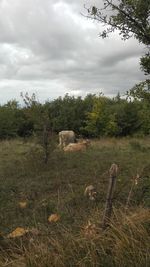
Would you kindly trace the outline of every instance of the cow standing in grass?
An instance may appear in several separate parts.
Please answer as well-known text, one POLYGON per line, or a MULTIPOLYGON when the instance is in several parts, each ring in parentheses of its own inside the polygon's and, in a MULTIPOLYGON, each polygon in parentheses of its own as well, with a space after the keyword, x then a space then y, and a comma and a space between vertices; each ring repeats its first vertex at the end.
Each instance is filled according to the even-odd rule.
POLYGON ((67 146, 67 145, 71 143, 75 143, 76 141, 75 135, 74 131, 70 131, 66 130, 67 131, 63 131, 59 132, 59 145, 61 149, 62 147, 62 149, 67 146))

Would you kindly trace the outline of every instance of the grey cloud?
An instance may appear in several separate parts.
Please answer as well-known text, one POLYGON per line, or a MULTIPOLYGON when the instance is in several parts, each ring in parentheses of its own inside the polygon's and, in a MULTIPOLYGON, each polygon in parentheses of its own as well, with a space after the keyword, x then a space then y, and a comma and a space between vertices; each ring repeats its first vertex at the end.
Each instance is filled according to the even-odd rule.
POLYGON ((81 0, 77 1, 63 0, 25 0, 27 1, 14 0, 13 4, 8 0, 4 0, 0 2, 0 28, 1 32, 0 39, 0 79, 1 77, 0 94, 3 90, 3 99, 6 94, 5 99, 14 95, 18 98, 19 87, 25 88, 30 91, 30 89, 35 87, 42 99, 46 99, 49 94, 52 97, 57 97, 64 94, 68 91, 77 94, 80 92, 83 96, 87 92, 95 92, 101 88, 106 95, 112 95, 119 91, 123 92, 135 83, 145 78, 139 68, 139 59, 143 51, 143 47, 138 44, 136 40, 131 39, 127 42, 121 41, 116 33, 112 35, 109 39, 103 40, 97 37, 101 26, 88 20, 79 13, 84 10, 83 6, 85 2, 88 5, 95 2, 81 0))

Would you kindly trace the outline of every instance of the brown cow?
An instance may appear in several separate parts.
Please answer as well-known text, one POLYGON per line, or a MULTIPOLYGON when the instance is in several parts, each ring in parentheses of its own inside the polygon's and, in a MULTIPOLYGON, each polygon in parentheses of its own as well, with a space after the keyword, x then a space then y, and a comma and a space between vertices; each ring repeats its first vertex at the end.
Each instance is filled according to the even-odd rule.
POLYGON ((71 143, 69 144, 65 147, 62 149, 66 152, 78 151, 82 151, 86 150, 86 149, 89 145, 89 140, 87 140, 77 143, 71 143))

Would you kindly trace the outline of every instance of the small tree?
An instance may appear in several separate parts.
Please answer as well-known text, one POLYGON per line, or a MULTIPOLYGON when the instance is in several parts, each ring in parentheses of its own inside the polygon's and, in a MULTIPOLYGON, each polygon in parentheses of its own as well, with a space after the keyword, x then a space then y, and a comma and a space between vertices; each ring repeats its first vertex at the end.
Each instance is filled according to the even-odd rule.
POLYGON ((54 148, 53 135, 51 128, 50 130, 50 121, 47 108, 45 105, 43 105, 37 101, 35 93, 34 95, 33 93, 31 97, 30 97, 27 92, 24 96, 22 92, 21 95, 26 106, 25 111, 26 115, 32 120, 34 127, 34 133, 38 139, 43 149, 44 153, 44 162, 46 163, 48 162, 49 154, 49 147, 51 144, 51 152, 54 148))

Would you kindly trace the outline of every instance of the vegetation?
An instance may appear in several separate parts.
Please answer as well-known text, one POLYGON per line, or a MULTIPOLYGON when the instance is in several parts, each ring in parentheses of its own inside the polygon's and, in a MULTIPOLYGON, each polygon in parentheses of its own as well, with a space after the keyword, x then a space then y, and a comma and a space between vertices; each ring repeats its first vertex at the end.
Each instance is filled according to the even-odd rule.
MULTIPOLYGON (((25 105, 21 106, 15 99, 0 106, 0 266, 5 267, 122 267, 131 266, 135 267, 150 266, 149 246, 150 242, 150 155, 150 82, 148 79, 133 87, 128 93, 126 99, 121 98, 119 94, 112 99, 101 94, 97 95, 91 94, 83 98, 79 97, 75 98, 68 95, 40 104, 35 95, 21 94, 25 105), (91 137, 91 144, 86 151, 79 152, 65 153, 58 148, 58 133, 62 130, 74 130, 78 137, 91 137), (113 197, 111 187, 106 202, 106 196, 109 177, 109 168, 113 162, 116 167, 116 175, 120 166, 113 197), (98 194, 94 202, 84 196, 85 187, 92 184, 96 187, 98 194), (107 218, 103 216, 108 213, 107 218)), ((124 40, 134 36, 137 40, 145 45, 148 50, 141 59, 141 67, 145 74, 150 74, 150 56, 149 52, 150 38, 149 12, 150 8, 150 1, 140 0, 103 0, 103 9, 93 6, 88 10, 88 17, 110 26, 101 33, 102 38, 106 37, 115 30, 119 30, 120 34, 124 40)), ((112 181, 115 174, 112 173, 112 181)))
MULTIPOLYGON (((149 18, 150 14, 150 1, 140 0, 103 0, 100 4, 103 6, 92 6, 89 8, 86 7, 87 13, 86 17, 87 17, 96 21, 104 26, 106 26, 104 30, 100 33, 100 37, 104 38, 108 37, 110 33, 112 33, 117 29, 122 39, 126 40, 132 37, 136 38, 139 42, 145 45, 145 55, 141 57, 140 63, 142 72, 143 70, 146 76, 150 74, 150 22, 149 18)), ((144 97, 145 99, 149 100, 150 90, 150 80, 148 79, 143 82, 141 82, 128 92, 133 97, 135 97, 140 99, 144 97)))
POLYGON ((150 166, 149 162, 150 154, 150 141, 148 137, 143 139, 129 138, 108 138, 92 141, 91 147, 87 151, 66 154, 56 149, 51 153, 46 166, 41 159, 43 154, 40 144, 35 141, 32 136, 26 140, 20 138, 12 140, 1 141, 0 146, 0 216, 1 220, 0 227, 0 266, 17 267, 47 267, 51 266, 58 267, 70 267, 77 266, 84 267, 99 266, 122 267, 132 266, 136 267, 149 266, 150 262, 149 251, 150 238, 149 233, 150 218, 149 213, 150 201, 149 197, 150 193, 150 166), (116 187, 114 194, 113 212, 111 222, 105 231, 102 230, 101 225, 104 209, 109 178, 108 170, 114 161, 119 167, 119 174, 117 178, 116 187), (98 194, 97 202, 88 201, 84 196, 85 187, 91 183, 97 188, 98 194), (18 227, 31 230, 22 237, 10 238, 10 233, 18 227), (52 222, 47 220, 51 214, 58 214, 58 221, 52 222), (132 194, 128 203, 128 209, 125 209, 128 196, 132 186, 132 194), (133 188, 133 181, 137 173, 139 177, 133 188))
POLYGON ((0 139, 5 139, 19 136, 25 138, 32 135, 36 135, 45 152, 45 158, 47 162, 48 141, 52 136, 62 130, 74 130, 76 134, 89 137, 116 136, 117 137, 133 135, 148 135, 150 132, 150 119, 149 92, 144 92, 143 97, 139 99, 137 94, 138 90, 141 97, 141 89, 136 88, 136 96, 133 88, 132 93, 134 99, 123 99, 118 95, 113 99, 106 97, 101 94, 99 96, 93 95, 87 95, 84 99, 80 97, 75 98, 68 95, 43 104, 39 103, 34 95, 30 97, 27 94, 24 96, 25 106, 21 107, 15 100, 11 101, 0 107, 0 139))
POLYGON ((77 266, 84 267, 98 266, 103 267, 124 267, 133 266, 138 267, 149 266, 150 262, 149 251, 150 238, 149 233, 150 218, 149 214, 150 202, 150 167, 149 163, 150 153, 150 142, 149 138, 150 126, 149 92, 144 91, 141 98, 141 87, 132 90, 133 98, 121 99, 119 94, 113 99, 101 95, 88 95, 84 98, 67 96, 42 104, 38 102, 35 95, 29 96, 28 94, 22 95, 24 102, 24 106, 20 106, 18 102, 14 100, 0 106, 0 216, 1 220, 0 229, 0 266, 17 267, 73 267, 77 266), (85 152, 64 153, 57 148, 58 142, 58 131, 67 129, 74 130, 77 135, 91 138, 91 146, 85 152), (114 201, 112 216, 107 228, 102 227, 103 218, 109 175, 108 170, 114 161, 119 167, 119 172, 113 201, 114 201), (84 197, 85 186, 92 184, 97 188, 98 194, 96 201, 92 202, 84 197))
POLYGON ((150 56, 149 52, 150 40, 150 23, 149 19, 150 11, 150 1, 140 0, 116 0, 118 1, 110 0, 103 0, 103 7, 92 6, 92 7, 87 9, 88 13, 88 17, 89 17, 109 27, 100 34, 101 38, 106 38, 108 35, 116 30, 118 30, 123 40, 126 40, 132 37, 132 36, 136 38, 139 42, 143 44, 148 48, 148 52, 141 58, 141 64, 142 68, 145 72, 145 74, 150 74, 150 56))

